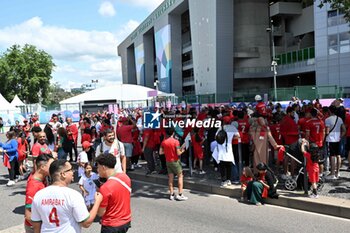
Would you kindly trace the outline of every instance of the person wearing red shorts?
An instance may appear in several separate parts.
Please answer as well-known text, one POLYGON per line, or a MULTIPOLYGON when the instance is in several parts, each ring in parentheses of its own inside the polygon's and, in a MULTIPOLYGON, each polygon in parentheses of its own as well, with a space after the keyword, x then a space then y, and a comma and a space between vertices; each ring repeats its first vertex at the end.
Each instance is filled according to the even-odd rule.
POLYGON ((306 139, 302 139, 301 150, 303 154, 307 160, 306 166, 306 170, 308 174, 309 178, 309 182, 311 183, 312 193, 308 196, 311 198, 318 198, 317 191, 317 184, 319 181, 319 166, 318 162, 319 158, 319 147, 315 144, 309 144, 309 143, 306 139))

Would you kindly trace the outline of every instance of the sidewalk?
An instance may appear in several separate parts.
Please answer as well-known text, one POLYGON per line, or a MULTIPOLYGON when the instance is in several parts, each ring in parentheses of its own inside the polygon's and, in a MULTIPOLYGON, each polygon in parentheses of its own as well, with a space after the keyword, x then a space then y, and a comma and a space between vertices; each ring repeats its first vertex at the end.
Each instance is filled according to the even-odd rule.
MULTIPOLYGON (((304 191, 290 191, 278 189, 280 195, 278 199, 267 199, 265 203, 279 206, 296 209, 350 219, 350 199, 347 197, 350 196, 350 178, 345 177, 342 171, 343 177, 337 181, 325 182, 323 186, 318 199, 310 198, 304 195, 304 191), (327 196, 327 191, 331 195, 327 196), (336 192, 341 190, 340 194, 336 192)), ((220 187, 219 172, 210 171, 203 175, 194 174, 191 178, 188 171, 185 171, 184 182, 184 188, 189 189, 194 191, 198 191, 210 194, 216 194, 239 199, 241 195, 240 185, 232 185, 225 188, 220 187)), ((163 185, 167 185, 168 179, 166 175, 158 175, 158 174, 146 176, 144 167, 127 172, 131 179, 163 185)), ((350 175, 348 171, 346 175, 350 175)))

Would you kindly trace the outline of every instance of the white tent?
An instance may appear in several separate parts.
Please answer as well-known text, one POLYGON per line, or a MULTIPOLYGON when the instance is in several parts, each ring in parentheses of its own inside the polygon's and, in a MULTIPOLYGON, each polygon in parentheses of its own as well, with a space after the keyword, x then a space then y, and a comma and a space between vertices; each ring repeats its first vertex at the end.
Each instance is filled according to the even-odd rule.
MULTIPOLYGON (((143 101, 152 99, 152 97, 149 97, 148 94, 149 91, 154 91, 154 89, 138 85, 128 84, 117 84, 115 85, 107 86, 90 91, 68 99, 64 100, 60 102, 61 110, 66 110, 79 109, 81 104, 85 101, 93 101, 110 100, 114 100, 118 103, 130 101, 143 101)), ((158 91, 158 94, 166 94, 166 93, 158 91)))
POLYGON ((12 99, 11 105, 15 107, 22 107, 26 106, 19 98, 16 94, 13 100, 12 99))
POLYGON ((21 111, 17 108, 13 106, 3 97, 1 93, 0 94, 0 113, 4 114, 8 114, 18 112, 19 112, 21 111))

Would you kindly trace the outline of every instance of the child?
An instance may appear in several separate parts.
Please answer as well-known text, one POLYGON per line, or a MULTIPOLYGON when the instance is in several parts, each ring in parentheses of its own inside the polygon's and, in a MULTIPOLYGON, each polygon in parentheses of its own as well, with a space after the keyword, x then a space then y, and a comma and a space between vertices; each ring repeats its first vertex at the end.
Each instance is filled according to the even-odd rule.
POLYGON ((245 197, 245 193, 248 183, 253 180, 254 175, 249 167, 244 167, 242 173, 241 178, 240 176, 241 188, 241 192, 242 190, 241 197, 241 201, 243 201, 245 197))
POLYGON ((90 149, 90 142, 86 141, 85 141, 82 143, 83 151, 80 152, 78 156, 78 166, 79 164, 78 173, 78 177, 80 177, 84 174, 85 168, 84 170, 85 165, 89 162, 88 158, 88 154, 87 153, 90 149))
POLYGON ((84 173, 81 177, 79 181, 79 188, 81 189, 83 196, 85 200, 85 203, 89 211, 91 209, 94 204, 94 197, 96 190, 96 186, 94 182, 93 181, 98 179, 98 175, 93 172, 92 173, 92 168, 91 164, 87 163, 85 163, 84 169, 84 173))
POLYGON ((309 181, 311 184, 312 190, 312 194, 308 196, 311 198, 318 198, 317 191, 317 182, 319 182, 319 163, 318 165, 319 157, 319 149, 317 145, 315 144, 309 144, 309 142, 305 139, 303 139, 302 142, 301 146, 301 150, 306 158, 307 159, 306 168, 309 177, 309 181))
POLYGON ((18 150, 17 148, 18 155, 19 173, 20 173, 19 180, 23 180, 24 178, 24 169, 25 171, 24 160, 26 159, 29 149, 29 147, 28 142, 27 142, 25 133, 22 131, 20 131, 18 137, 17 142, 18 140, 18 150))
POLYGON ((191 136, 192 146, 193 144, 194 160, 194 168, 196 167, 198 160, 199 162, 199 173, 200 175, 205 174, 205 171, 203 169, 203 159, 204 155, 202 145, 205 139, 204 138, 200 136, 198 128, 194 128, 191 136))

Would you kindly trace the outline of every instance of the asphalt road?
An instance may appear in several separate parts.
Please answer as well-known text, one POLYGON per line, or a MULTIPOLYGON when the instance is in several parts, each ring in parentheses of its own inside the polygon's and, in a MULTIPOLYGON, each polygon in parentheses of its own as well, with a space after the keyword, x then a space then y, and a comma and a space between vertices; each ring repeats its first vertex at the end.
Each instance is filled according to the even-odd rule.
MULTIPOLYGON (((132 227, 129 232, 140 232, 144 233, 159 232, 175 233, 184 232, 198 233, 207 232, 262 232, 309 232, 321 233, 338 232, 347 232, 350 227, 350 221, 348 220, 282 208, 267 205, 259 207, 243 203, 239 203, 236 199, 185 190, 185 193, 189 198, 188 202, 168 201, 167 187, 135 181, 133 181, 132 207, 133 215, 132 227)), ((13 187, 6 187, 6 182, 7 172, 1 164, 0 173, 0 209, 2 217, 0 217, 0 233, 23 232, 24 197, 25 185, 24 181, 18 183, 13 187)), ((99 232, 100 226, 96 221, 89 229, 84 229, 84 232, 99 232)), ((77 189, 76 182, 70 186, 77 189)))

